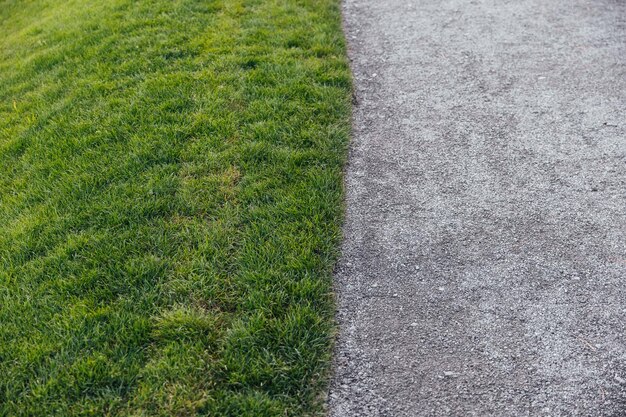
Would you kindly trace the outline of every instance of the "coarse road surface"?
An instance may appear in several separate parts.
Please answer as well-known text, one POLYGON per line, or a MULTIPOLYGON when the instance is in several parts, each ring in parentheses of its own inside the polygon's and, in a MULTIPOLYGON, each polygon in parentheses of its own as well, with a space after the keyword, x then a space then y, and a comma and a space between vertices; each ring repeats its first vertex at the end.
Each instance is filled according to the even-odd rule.
POLYGON ((334 375, 328 401, 330 416, 626 416, 626 0, 344 0, 343 13, 355 83, 353 143, 346 176, 347 206, 343 255, 336 272, 339 326, 334 375))

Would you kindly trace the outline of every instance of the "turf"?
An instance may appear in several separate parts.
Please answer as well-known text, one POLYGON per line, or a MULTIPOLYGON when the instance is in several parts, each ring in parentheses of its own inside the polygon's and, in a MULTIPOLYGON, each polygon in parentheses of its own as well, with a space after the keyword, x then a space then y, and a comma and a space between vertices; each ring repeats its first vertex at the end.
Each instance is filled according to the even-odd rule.
POLYGON ((20 0, 0 0, 0 379, 0 416, 175 416, 198 415, 233 416, 295 416, 320 414, 329 365, 333 327, 332 268, 336 256, 342 211, 342 169, 349 135, 350 81, 337 0, 20 0))

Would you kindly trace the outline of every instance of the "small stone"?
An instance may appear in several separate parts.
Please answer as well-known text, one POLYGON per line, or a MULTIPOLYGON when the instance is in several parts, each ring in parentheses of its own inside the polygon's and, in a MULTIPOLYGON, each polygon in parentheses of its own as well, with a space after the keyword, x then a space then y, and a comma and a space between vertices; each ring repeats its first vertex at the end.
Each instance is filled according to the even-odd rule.
POLYGON ((455 372, 451 371, 444 371, 443 373, 445 377, 452 378, 459 376, 459 374, 455 372))
POLYGON ((415 327, 419 325, 415 322, 414 322, 410 324, 411 327, 415 327))
POLYGON ((616 379, 614 380, 620 384, 626 384, 626 380, 617 375, 615 375, 614 379, 616 379))
POLYGON ((443 287, 439 287, 438 289, 439 291, 443 291, 446 289, 443 287))

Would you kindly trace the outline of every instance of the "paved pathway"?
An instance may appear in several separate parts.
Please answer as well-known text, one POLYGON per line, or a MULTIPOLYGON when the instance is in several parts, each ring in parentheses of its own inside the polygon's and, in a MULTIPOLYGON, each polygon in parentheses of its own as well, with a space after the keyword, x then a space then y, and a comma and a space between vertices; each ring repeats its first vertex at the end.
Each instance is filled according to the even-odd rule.
POLYGON ((341 330, 329 405, 331 416, 626 416, 626 0, 345 0, 343 7, 356 86, 353 147, 347 173, 347 214, 343 254, 336 276, 341 330))

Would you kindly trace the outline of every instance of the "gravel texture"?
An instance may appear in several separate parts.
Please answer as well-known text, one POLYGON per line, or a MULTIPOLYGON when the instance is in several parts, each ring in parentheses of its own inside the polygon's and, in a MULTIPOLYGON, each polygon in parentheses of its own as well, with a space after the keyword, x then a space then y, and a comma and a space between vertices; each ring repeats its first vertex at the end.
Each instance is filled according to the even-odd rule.
POLYGON ((347 173, 347 212, 343 253, 336 275, 340 332, 336 349, 335 374, 329 395, 329 416, 626 416, 626 0, 344 0, 343 9, 356 90, 353 142, 347 173))

